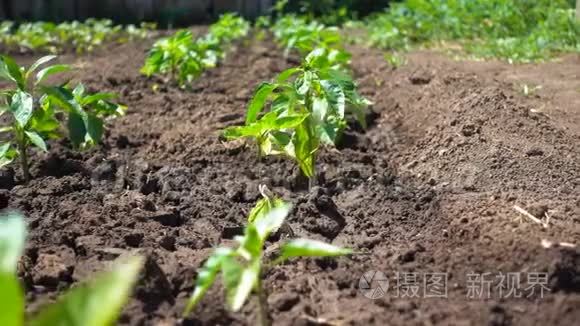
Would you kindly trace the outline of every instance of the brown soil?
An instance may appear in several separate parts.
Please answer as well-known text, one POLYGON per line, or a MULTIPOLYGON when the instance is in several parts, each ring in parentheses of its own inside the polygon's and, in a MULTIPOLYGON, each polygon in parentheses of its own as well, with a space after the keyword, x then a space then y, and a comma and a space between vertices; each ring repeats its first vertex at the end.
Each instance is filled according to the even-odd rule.
MULTIPOLYGON (((325 150, 318 161, 319 186, 309 193, 292 164, 284 159, 269 158, 259 161, 254 151, 240 143, 224 143, 218 135, 224 127, 243 122, 245 106, 255 85, 291 65, 270 42, 255 43, 237 48, 221 66, 204 74, 188 92, 166 85, 153 92, 154 80, 148 80, 137 73, 149 44, 123 45, 104 53, 63 60, 76 64, 79 76, 94 90, 118 92, 131 109, 126 117, 113 121, 102 147, 80 154, 68 150, 67 142, 51 143, 51 154, 35 154, 32 183, 22 186, 9 168, 0 172, 0 208, 21 209, 28 217, 31 237, 20 269, 31 311, 128 251, 138 251, 148 259, 138 287, 120 322, 133 325, 176 324, 191 290, 197 270, 215 246, 226 244, 243 229, 246 214, 259 197, 258 184, 266 184, 296 205, 288 221, 296 234, 351 247, 364 254, 336 260, 299 260, 275 268, 265 277, 275 324, 324 325, 572 325, 580 321, 580 250, 558 246, 543 248, 542 241, 580 243, 580 57, 571 55, 558 62, 514 67, 500 62, 456 62, 433 52, 411 53, 408 64, 393 71, 378 51, 354 47, 354 70, 363 93, 374 102, 371 127, 365 132, 352 128, 338 151, 325 150), (523 281, 528 272, 547 273, 549 290, 543 298, 526 290, 523 298, 500 298, 494 286, 491 299, 468 299, 468 273, 522 273, 523 281), (417 272, 421 283, 425 272, 448 273, 448 298, 404 298, 395 294, 395 273, 417 272), (360 277, 367 271, 383 271, 391 282, 387 295, 373 301, 358 291, 360 277), (513 210, 516 204, 538 217, 551 216, 549 228, 544 228, 513 210), (527 98, 519 90, 520 84, 541 85, 541 89, 527 98)), ((224 309, 220 287, 213 289, 186 324, 252 324, 256 310, 253 302, 236 315, 224 309)))

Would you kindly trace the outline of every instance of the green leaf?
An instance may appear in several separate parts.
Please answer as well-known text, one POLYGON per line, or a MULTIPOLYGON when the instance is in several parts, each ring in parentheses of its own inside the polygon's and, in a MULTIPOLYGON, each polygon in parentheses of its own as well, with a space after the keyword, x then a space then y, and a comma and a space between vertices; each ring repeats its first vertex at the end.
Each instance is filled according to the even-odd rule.
POLYGON ((138 278, 139 272, 143 264, 143 257, 134 257, 125 262, 117 263, 111 271, 103 274, 84 285, 75 288, 68 292, 54 304, 41 311, 37 317, 33 319, 30 325, 35 326, 51 326, 55 325, 66 326, 75 326, 79 325, 94 326, 113 325, 130 295, 132 289, 138 278))
POLYGON ((232 304, 236 294, 236 291, 240 284, 241 278, 244 268, 238 261, 235 256, 225 256, 221 264, 222 268, 222 276, 223 282, 226 292, 226 298, 229 306, 232 304))
POLYGON ((112 93, 98 93, 91 95, 87 96, 82 99, 82 105, 90 105, 94 103, 102 100, 105 101, 113 100, 113 99, 117 98, 117 95, 112 93))
POLYGON ((306 71, 302 77, 298 79, 297 80, 297 93, 300 95, 305 96, 308 92, 312 86, 312 84, 314 77, 314 73, 310 71, 306 71))
POLYGON ((16 83, 21 90, 25 90, 25 84, 24 77, 20 68, 16 62, 11 57, 7 56, 1 56, 0 73, 0 77, 10 80, 16 83))
POLYGON ((217 275, 222 268, 223 261, 232 255, 233 251, 228 248, 218 248, 208 259, 202 268, 199 270, 195 285, 195 289, 186 306, 183 316, 187 317, 203 297, 207 291, 213 284, 217 275))
POLYGON ((256 228, 253 224, 249 224, 246 228, 244 237, 242 238, 242 242, 240 248, 240 250, 245 259, 249 260, 254 259, 260 259, 262 249, 263 245, 263 242, 258 233, 256 228))
POLYGON ((265 82, 260 84, 256 90, 252 99, 249 104, 247 111, 246 120, 246 124, 252 123, 256 121, 259 114, 263 108, 269 97, 274 91, 277 87, 277 85, 265 82))
POLYGON ((69 137, 74 147, 79 148, 85 141, 87 130, 83 118, 79 115, 72 111, 69 115, 67 124, 69 133, 69 137))
POLYGON ((297 115, 292 115, 281 117, 275 120, 272 126, 279 130, 284 129, 288 129, 293 128, 301 124, 309 115, 307 114, 295 114, 297 115))
POLYGON ((288 153, 290 156, 295 158, 300 168, 306 177, 311 178, 315 177, 315 154, 318 148, 319 140, 314 134, 313 136, 314 131, 310 129, 310 124, 303 124, 296 127, 293 142, 293 152, 288 153))
POLYGON ((1 145, 0 146, 0 168, 5 166, 9 164, 13 161, 17 154, 17 152, 11 147, 11 143, 5 143, 1 145))
POLYGON ((285 203, 284 204, 274 208, 268 212, 261 218, 257 219, 254 223, 256 231, 262 242, 264 242, 271 233, 277 231, 281 227, 293 206, 289 204, 285 203))
POLYGON ((248 222, 251 223, 262 218, 265 215, 270 212, 273 208, 282 207, 286 204, 282 199, 278 198, 270 198, 266 197, 259 200, 255 206, 250 212, 248 216, 248 222))
POLYGON ((24 128, 32 116, 33 110, 33 99, 31 95, 25 92, 19 90, 13 95, 10 106, 10 109, 19 125, 24 128))
POLYGON ((1 61, 0 59, 0 79, 2 79, 14 82, 16 83, 16 81, 11 75, 7 65, 3 59, 3 57, 1 61))
POLYGON ((103 121, 99 118, 91 114, 88 115, 87 126, 87 132, 92 141, 96 144, 97 143, 101 140, 104 130, 103 121))
POLYGON ((13 127, 11 126, 7 126, 3 127, 0 127, 0 133, 2 133, 9 132, 13 130, 13 127))
POLYGON ((23 291, 15 274, 12 273, 0 272, 0 305, 3 309, 0 313, 0 325, 7 326, 20 326, 24 325, 24 296, 23 291))
POLYGON ((324 80, 320 82, 323 89, 326 99, 330 107, 332 107, 335 113, 342 119, 345 117, 346 101, 346 97, 345 93, 341 87, 341 85, 331 81, 324 80))
POLYGON ((235 289, 239 283, 240 278, 242 271, 242 266, 234 255, 227 255, 222 258, 221 264, 221 268, 223 283, 227 293, 228 297, 233 289, 235 289))
POLYGON ((329 105, 327 100, 324 98, 319 97, 315 97, 312 103, 312 115, 316 123, 319 124, 325 121, 326 119, 327 114, 329 105))
POLYGON ((10 150, 11 143, 4 143, 0 145, 0 157, 4 157, 8 152, 9 148, 10 150))
POLYGON ((9 213, 0 215, 0 272, 10 274, 16 274, 17 265, 24 248, 26 236, 26 225, 23 216, 18 213, 10 212, 9 213))
POLYGON ((318 136, 322 143, 332 146, 336 145, 337 141, 338 141, 343 130, 346 126, 346 122, 344 120, 331 119, 321 124, 316 126, 316 129, 318 136))
POLYGON ((33 131, 25 131, 26 134, 29 139, 33 144, 41 149, 46 152, 48 151, 47 148, 45 141, 42 138, 39 134, 33 131))
POLYGON ((229 127, 224 130, 223 134, 225 138, 231 140, 246 137, 258 137, 263 131, 263 127, 260 123, 255 123, 248 126, 239 126, 229 127))
POLYGON ((70 66, 66 65, 54 65, 45 68, 39 71, 36 76, 36 85, 40 84, 43 81, 48 77, 55 74, 69 71, 71 70, 70 66))
POLYGON ((73 112, 80 116, 84 119, 86 118, 86 114, 80 105, 76 100, 72 92, 66 88, 62 86, 56 87, 41 87, 44 92, 48 95, 49 99, 55 102, 59 106, 70 113, 73 112))
POLYGON ((241 273, 238 285, 233 292, 230 298, 229 303, 231 309, 235 312, 239 311, 255 287, 258 282, 258 278, 260 277, 260 260, 256 259, 247 267, 241 273))
MULTIPOLYGON (((85 92, 85 88, 83 84, 81 83, 79 83, 72 91, 73 96, 76 98, 82 97, 83 96, 85 92)), ((79 102, 81 102, 80 100, 79 102)))
POLYGON ((253 222, 259 217, 263 216, 263 215, 271 209, 271 200, 268 198, 261 198, 252 209, 249 214, 248 217, 248 222, 252 223, 253 222))
POLYGON ((279 260, 284 260, 297 257, 334 257, 352 254, 352 250, 339 247, 319 241, 307 239, 294 239, 283 245, 281 249, 281 255, 279 260))
POLYGON ((28 79, 28 76, 42 65, 50 61, 54 60, 57 56, 55 55, 49 55, 47 56, 41 57, 41 58, 31 65, 26 74, 26 79, 28 79))
POLYGON ((317 48, 312 51, 306 56, 305 61, 308 65, 311 65, 326 53, 327 50, 324 48, 317 48))
POLYGON ((283 148, 291 144, 292 138, 291 134, 289 132, 273 131, 269 133, 269 138, 272 143, 276 144, 279 148, 283 148))
POLYGON ((277 83, 285 83, 288 79, 301 70, 300 68, 291 68, 289 69, 288 69, 279 74, 277 78, 277 83))

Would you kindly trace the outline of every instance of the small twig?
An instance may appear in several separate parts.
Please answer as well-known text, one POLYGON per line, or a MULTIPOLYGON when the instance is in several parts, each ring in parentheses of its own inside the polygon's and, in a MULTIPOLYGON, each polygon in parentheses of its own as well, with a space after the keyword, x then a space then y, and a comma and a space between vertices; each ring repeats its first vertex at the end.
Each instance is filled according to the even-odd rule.
POLYGON ((549 226, 551 219, 551 217, 546 211, 545 215, 546 219, 545 223, 546 227, 549 226))
POLYGON ((324 318, 318 318, 305 314, 301 316, 309 322, 315 325, 333 326, 337 326, 341 324, 339 323, 334 321, 330 321, 324 318))
POLYGON ((564 242, 555 243, 545 239, 543 239, 541 240, 541 244, 544 248, 548 249, 551 248, 555 246, 556 247, 577 248, 576 247, 576 245, 572 243, 564 242))
POLYGON ((520 207, 516 205, 513 206, 515 210, 527 217, 534 222, 538 224, 543 226, 545 228, 549 227, 548 226, 548 224, 542 221, 527 211, 520 207))

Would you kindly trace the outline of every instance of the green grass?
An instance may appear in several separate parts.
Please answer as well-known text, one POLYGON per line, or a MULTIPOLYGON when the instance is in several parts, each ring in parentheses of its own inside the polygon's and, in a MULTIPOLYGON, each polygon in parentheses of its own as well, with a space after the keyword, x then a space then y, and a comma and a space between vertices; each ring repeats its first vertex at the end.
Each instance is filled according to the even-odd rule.
POLYGON ((432 46, 451 42, 459 45, 468 54, 476 57, 505 59, 511 62, 531 62, 544 60, 564 52, 580 52, 580 21, 576 20, 573 1, 563 0, 406 0, 399 3, 393 3, 389 9, 382 13, 373 15, 367 22, 370 41, 372 45, 389 50, 406 50, 419 46, 432 46))

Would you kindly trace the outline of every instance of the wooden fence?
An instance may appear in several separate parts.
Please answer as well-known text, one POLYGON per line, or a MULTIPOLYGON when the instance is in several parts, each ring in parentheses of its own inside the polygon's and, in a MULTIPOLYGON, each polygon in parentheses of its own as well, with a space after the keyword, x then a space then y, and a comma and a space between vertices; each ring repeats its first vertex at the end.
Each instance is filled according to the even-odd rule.
POLYGON ((275 0, 0 0, 0 19, 21 20, 47 20, 51 21, 82 20, 90 17, 103 18, 110 18, 120 22, 156 21, 167 24, 193 24, 207 21, 214 18, 221 13, 232 11, 238 12, 246 17, 251 18, 267 12, 275 0))

